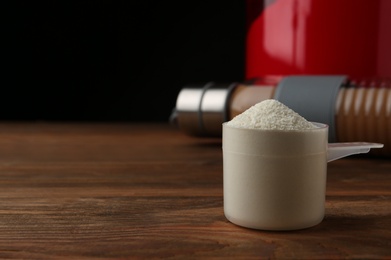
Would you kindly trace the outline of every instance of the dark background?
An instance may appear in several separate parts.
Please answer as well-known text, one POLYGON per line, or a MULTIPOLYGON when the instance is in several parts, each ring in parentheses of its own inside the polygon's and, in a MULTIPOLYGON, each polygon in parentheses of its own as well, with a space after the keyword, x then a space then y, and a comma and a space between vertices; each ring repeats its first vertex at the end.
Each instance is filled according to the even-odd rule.
POLYGON ((143 1, 16 1, 10 6, 2 8, 6 15, 2 37, 3 46, 2 51, 2 77, 0 111, 0 120, 79 121, 167 121, 175 104, 176 98, 181 88, 189 84, 196 83, 203 84, 209 81, 224 82, 241 81, 244 75, 245 2, 240 0, 228 1, 143 1))

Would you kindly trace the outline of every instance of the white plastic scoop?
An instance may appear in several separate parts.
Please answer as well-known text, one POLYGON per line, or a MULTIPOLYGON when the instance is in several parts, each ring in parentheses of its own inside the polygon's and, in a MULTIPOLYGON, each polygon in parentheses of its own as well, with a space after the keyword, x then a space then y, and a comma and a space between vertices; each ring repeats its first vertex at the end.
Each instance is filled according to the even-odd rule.
POLYGON ((323 220, 325 212, 326 185, 327 175, 327 162, 351 155, 369 152, 371 148, 382 148, 384 144, 362 142, 334 143, 328 143, 328 126, 320 123, 314 123, 317 127, 313 129, 299 131, 250 129, 230 126, 223 123, 223 161, 224 213, 228 220, 235 224, 246 227, 264 230, 293 230, 307 228, 318 224, 323 220))
POLYGON ((363 153, 367 153, 369 152, 371 148, 381 148, 385 145, 383 144, 378 143, 358 142, 342 142, 338 143, 329 143, 328 145, 328 149, 327 162, 333 161, 350 155, 363 153))

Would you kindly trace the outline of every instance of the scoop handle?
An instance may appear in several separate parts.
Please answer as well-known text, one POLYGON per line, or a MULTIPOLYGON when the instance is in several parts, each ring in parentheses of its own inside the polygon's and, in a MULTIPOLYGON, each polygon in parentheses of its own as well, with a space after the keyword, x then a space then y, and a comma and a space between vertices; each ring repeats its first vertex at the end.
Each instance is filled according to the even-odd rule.
POLYGON ((363 153, 367 153, 369 152, 371 148, 381 148, 385 145, 380 143, 357 142, 342 142, 340 143, 329 143, 328 146, 328 151, 327 162, 333 161, 350 155, 363 153))

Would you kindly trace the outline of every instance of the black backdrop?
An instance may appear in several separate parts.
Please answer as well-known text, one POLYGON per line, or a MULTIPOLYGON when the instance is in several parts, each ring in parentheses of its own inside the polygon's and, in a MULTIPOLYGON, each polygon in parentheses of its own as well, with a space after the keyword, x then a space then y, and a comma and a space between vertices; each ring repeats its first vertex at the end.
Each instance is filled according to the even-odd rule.
POLYGON ((3 47, 2 54, 2 78, 0 110, 0 120, 87 121, 167 121, 181 88, 190 83, 204 83, 209 81, 224 82, 241 81, 244 76, 245 3, 239 0, 229 1, 143 1, 14 1, 12 5, 3 8, 6 14, 2 36, 3 47))

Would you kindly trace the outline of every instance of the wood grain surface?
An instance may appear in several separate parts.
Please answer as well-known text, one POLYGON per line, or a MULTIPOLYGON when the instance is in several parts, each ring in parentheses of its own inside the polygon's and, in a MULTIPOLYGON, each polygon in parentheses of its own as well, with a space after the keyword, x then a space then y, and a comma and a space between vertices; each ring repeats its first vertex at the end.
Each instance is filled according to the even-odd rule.
POLYGON ((352 157, 329 163, 326 200, 326 216, 322 223, 310 229, 286 232, 268 232, 242 228, 227 221, 223 212, 223 182, 221 139, 203 139, 186 136, 171 126, 163 124, 19 123, 0 123, 0 259, 150 259, 161 258, 184 259, 362 259, 391 259, 391 160, 386 158, 352 157))

